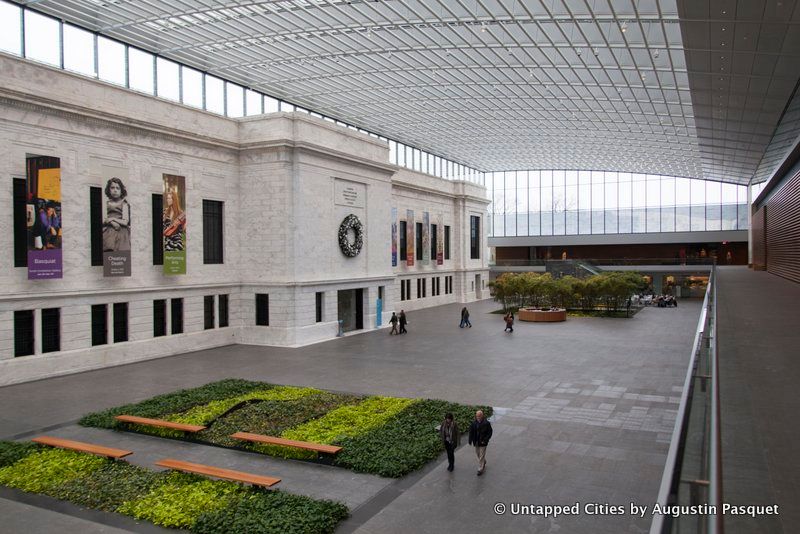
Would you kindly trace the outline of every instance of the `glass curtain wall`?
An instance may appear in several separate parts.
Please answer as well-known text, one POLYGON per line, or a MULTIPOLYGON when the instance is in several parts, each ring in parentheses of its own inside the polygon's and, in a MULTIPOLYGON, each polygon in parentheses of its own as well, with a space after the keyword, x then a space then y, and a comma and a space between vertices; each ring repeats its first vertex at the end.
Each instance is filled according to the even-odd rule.
POLYGON ((495 237, 674 232, 748 229, 747 186, 694 179, 657 175, 601 171, 530 170, 486 173, 485 178, 489 200, 489 235, 495 237))
POLYGON ((484 185, 484 173, 477 170, 417 148, 411 147, 323 115, 160 57, 118 41, 95 34, 33 10, 0 0, 0 51, 5 52, 95 78, 140 92, 233 118, 283 111, 305 113, 376 138, 390 144, 390 163, 449 180, 462 180, 484 185))

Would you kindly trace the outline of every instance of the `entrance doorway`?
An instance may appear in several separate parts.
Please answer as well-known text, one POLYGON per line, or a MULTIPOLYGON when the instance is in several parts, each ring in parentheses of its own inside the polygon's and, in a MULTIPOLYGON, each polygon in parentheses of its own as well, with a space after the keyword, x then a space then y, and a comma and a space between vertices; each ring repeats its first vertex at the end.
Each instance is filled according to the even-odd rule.
POLYGON ((337 302, 338 312, 338 319, 343 321, 343 329, 345 332, 363 329, 363 288, 347 290, 339 290, 337 302))

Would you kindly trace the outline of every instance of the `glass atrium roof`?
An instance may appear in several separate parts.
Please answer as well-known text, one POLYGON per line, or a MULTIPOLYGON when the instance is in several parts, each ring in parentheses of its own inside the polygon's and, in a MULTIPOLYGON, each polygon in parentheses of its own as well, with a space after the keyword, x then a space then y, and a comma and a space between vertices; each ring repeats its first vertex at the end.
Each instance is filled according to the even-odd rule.
POLYGON ((351 0, 229 0, 32 0, 20 3, 106 35, 385 136, 454 159, 484 171, 520 169, 600 169, 629 172, 641 172, 745 183, 753 177, 797 84, 800 71, 800 7, 797 0, 351 0))

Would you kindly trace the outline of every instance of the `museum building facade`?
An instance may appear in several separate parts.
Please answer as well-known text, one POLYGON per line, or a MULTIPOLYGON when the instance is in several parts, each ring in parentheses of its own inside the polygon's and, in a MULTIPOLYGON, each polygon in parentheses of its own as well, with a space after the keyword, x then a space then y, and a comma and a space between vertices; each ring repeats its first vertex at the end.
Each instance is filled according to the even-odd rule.
POLYGON ((0 53, 0 173, 5 177, 0 194, 0 243, 7 254, 0 255, 0 385, 36 379, 237 343, 296 347, 333 338, 344 332, 384 327, 393 312, 488 297, 488 260, 486 250, 486 196, 484 186, 466 181, 452 181, 390 164, 388 142, 302 113, 274 113, 235 120, 0 53))

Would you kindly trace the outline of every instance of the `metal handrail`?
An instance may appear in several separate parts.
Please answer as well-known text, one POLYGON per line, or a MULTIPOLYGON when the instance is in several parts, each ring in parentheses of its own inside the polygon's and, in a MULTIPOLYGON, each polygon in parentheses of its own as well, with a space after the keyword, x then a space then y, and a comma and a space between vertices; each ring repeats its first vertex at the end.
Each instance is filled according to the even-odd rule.
MULTIPOLYGON (((690 429, 689 420, 692 408, 692 400, 695 379, 710 380, 709 396, 710 408, 708 424, 704 429, 702 464, 706 480, 691 482, 707 484, 709 510, 713 505, 717 513, 709 514, 706 521, 697 523, 697 532, 712 534, 723 534, 723 528, 721 508, 722 504, 722 483, 718 363, 716 326, 717 322, 716 303, 716 272, 714 264, 710 277, 695 335, 691 357, 689 363, 666 461, 665 468, 656 502, 662 506, 674 504, 681 490, 681 484, 685 484, 681 477, 686 450, 686 444, 690 429), (707 341, 709 371, 708 376, 699 372, 700 359, 707 341)), ((674 531, 678 522, 668 515, 654 514, 649 534, 666 534, 674 531)), ((683 528, 681 533, 692 532, 683 528)))

